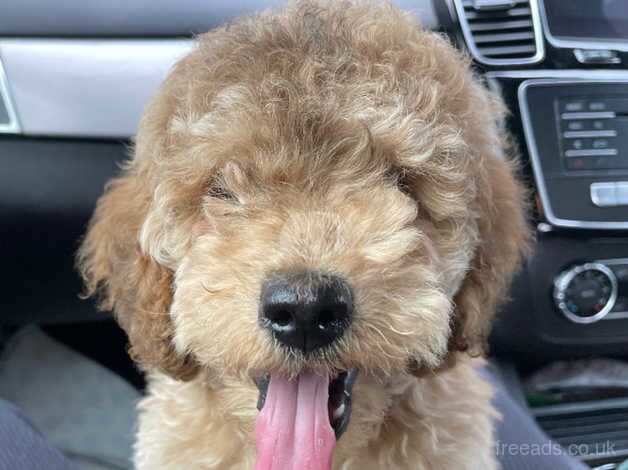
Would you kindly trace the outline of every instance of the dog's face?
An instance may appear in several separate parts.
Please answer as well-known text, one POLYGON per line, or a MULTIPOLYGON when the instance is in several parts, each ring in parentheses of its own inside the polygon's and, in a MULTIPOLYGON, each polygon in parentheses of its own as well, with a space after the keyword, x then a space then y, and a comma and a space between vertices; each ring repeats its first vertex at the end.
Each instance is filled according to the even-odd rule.
MULTIPOLYGON (((276 147, 263 152, 251 144, 251 155, 232 157, 216 168, 208 193, 201 199, 201 212, 193 227, 188 249, 174 267, 174 295, 171 309, 175 344, 181 353, 191 352, 198 363, 227 374, 255 375, 265 372, 297 373, 307 367, 327 374, 358 367, 364 372, 396 373, 405 369, 410 358, 435 367, 446 350, 453 294, 469 265, 472 240, 461 239, 455 253, 443 253, 428 217, 419 217, 419 203, 397 173, 406 171, 376 151, 364 134, 364 143, 352 142, 345 149, 327 153, 319 148, 289 148, 290 143, 279 141, 276 147)), ((330 130, 328 137, 335 144, 348 135, 334 136, 330 130)), ((477 236, 475 227, 462 238, 477 236)), ((366 133, 356 124, 354 131, 366 133)))
POLYGON ((364 376, 383 378, 427 368, 436 369, 449 351, 479 348, 485 337, 496 302, 503 296, 527 239, 521 189, 504 154, 498 129, 500 106, 473 78, 461 58, 443 39, 417 30, 415 23, 385 7, 345 6, 343 27, 382 29, 350 37, 321 12, 316 28, 303 28, 294 10, 278 20, 258 18, 206 35, 195 52, 179 63, 146 112, 138 137, 134 160, 102 198, 81 251, 80 262, 90 290, 102 289, 107 307, 114 308, 131 341, 132 351, 142 364, 187 379, 198 371, 247 380, 272 375, 292 378, 305 371, 330 378, 359 369, 364 376), (314 30, 319 33, 314 44, 303 39, 314 30), (274 34, 290 26, 293 36, 274 34), (369 35, 381 38, 378 44, 368 42, 369 35))

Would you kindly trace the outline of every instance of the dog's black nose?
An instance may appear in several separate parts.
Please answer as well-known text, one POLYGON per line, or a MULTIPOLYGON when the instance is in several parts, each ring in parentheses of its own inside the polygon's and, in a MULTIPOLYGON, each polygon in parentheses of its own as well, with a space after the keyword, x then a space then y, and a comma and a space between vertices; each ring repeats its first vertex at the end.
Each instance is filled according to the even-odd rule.
POLYGON ((340 338, 351 321, 353 306, 352 292, 347 282, 335 275, 310 272, 293 274, 279 274, 266 281, 262 288, 260 314, 260 324, 271 331, 276 339, 284 345, 300 350, 306 353, 328 345, 340 338))

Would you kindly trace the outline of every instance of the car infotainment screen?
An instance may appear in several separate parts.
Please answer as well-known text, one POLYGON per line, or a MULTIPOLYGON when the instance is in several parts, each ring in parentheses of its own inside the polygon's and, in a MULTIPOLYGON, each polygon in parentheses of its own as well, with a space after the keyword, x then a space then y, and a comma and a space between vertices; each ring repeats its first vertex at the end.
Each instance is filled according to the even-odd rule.
POLYGON ((550 32, 555 38, 574 39, 595 39, 605 41, 628 41, 628 0, 543 0, 545 12, 550 32))

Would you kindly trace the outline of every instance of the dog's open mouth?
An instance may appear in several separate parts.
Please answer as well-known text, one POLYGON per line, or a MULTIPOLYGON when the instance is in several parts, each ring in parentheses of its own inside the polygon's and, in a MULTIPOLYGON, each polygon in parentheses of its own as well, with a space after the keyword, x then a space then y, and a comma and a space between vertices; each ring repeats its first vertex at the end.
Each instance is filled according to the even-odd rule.
POLYGON ((266 374, 256 381, 260 393, 258 403, 259 414, 256 426, 257 452, 256 470, 295 469, 331 469, 331 462, 336 441, 348 427, 351 412, 352 388, 358 373, 358 368, 353 368, 334 377, 321 376, 309 371, 304 371, 293 381, 283 376, 266 374))

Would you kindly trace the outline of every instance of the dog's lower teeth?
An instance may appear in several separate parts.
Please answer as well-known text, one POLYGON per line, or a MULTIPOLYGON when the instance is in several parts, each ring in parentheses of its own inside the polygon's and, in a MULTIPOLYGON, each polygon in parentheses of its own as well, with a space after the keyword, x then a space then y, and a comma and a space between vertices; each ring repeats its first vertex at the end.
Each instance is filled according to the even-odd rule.
POLYGON ((345 406, 344 403, 339 406, 339 407, 335 409, 333 413, 333 417, 334 419, 338 419, 341 418, 345 410, 345 406))

